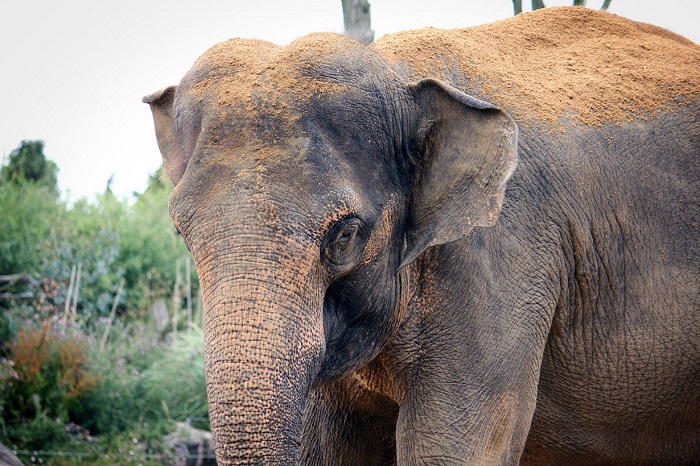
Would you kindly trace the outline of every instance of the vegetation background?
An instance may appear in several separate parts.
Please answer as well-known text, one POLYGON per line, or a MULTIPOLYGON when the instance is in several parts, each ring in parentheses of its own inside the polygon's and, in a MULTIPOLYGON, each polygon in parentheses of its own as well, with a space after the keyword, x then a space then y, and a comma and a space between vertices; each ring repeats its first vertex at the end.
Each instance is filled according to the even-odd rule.
POLYGON ((172 448, 164 443, 164 435, 174 430, 176 422, 207 418, 200 305, 197 277, 183 242, 176 235, 167 211, 167 197, 172 186, 160 170, 150 178, 147 189, 126 200, 111 193, 109 181, 103 192, 90 201, 82 198, 72 204, 60 198, 56 183, 58 167, 44 156, 42 141, 24 141, 9 156, 0 170, 0 357, 0 442, 18 452, 18 456, 27 463, 73 464, 78 460, 95 464, 118 464, 132 461, 162 464, 173 456, 172 448))

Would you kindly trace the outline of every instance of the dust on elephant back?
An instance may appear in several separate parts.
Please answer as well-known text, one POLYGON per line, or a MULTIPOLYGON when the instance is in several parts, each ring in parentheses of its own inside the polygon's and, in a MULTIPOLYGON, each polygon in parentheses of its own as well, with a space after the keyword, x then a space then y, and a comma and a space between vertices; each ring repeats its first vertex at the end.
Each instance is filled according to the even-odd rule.
POLYGON ((560 118, 569 117, 582 124, 599 126, 607 122, 630 121, 693 102, 700 82, 700 52, 696 44, 683 37, 656 26, 635 22, 620 16, 599 13, 585 8, 573 12, 568 8, 553 8, 541 15, 521 15, 491 24, 457 30, 425 29, 395 33, 381 38, 374 45, 390 63, 394 63, 413 80, 428 77, 440 77, 474 89, 483 97, 523 118, 545 120, 560 128, 560 118))

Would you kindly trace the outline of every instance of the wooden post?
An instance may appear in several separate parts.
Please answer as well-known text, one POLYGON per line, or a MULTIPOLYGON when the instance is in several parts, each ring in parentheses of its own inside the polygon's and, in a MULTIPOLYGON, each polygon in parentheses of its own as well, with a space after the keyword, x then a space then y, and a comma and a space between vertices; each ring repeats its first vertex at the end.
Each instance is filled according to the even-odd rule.
POLYGON ((61 321, 61 325, 65 330, 65 328, 70 310, 70 306, 71 302, 76 271, 76 267, 77 266, 73 265, 71 273, 71 277, 70 279, 69 286, 66 298, 64 315, 61 321))
POLYGON ((203 319, 202 304, 202 300, 201 289, 199 289, 197 293, 195 305, 195 314, 194 321, 195 319, 195 324, 199 326, 199 328, 203 328, 203 319))
POLYGON ((176 269, 176 279, 174 287, 173 298, 173 329, 174 339, 177 335, 178 313, 180 307, 180 303, 181 297, 180 298, 181 276, 180 259, 178 259, 176 269))
POLYGON ((186 256, 186 284, 187 296, 186 294, 187 302, 188 324, 191 324, 193 319, 192 308, 192 301, 191 278, 191 273, 190 258, 186 256))
POLYGON ((72 306, 70 319, 72 324, 75 322, 77 315, 77 304, 79 293, 81 277, 82 262, 78 264, 75 286, 73 296, 73 302, 72 306))
POLYGON ((108 323, 102 338, 99 350, 99 354, 102 354, 107 339, 111 329, 112 322, 114 318, 123 288, 125 280, 122 278, 112 307, 108 323))

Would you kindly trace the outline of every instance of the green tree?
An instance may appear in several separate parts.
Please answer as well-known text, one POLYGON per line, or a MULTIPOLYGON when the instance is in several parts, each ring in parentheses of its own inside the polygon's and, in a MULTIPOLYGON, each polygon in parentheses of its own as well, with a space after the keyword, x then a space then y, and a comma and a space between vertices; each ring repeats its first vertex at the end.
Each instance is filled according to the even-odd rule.
POLYGON ((40 272, 42 259, 51 229, 60 210, 58 199, 57 180, 58 169, 55 163, 47 160, 43 152, 44 141, 25 141, 10 153, 6 164, 0 168, 0 240, 0 274, 10 274, 24 272, 40 272))
POLYGON ((79 310, 78 315, 81 319, 88 320, 107 315, 112 305, 118 284, 123 275, 123 271, 118 262, 120 251, 120 235, 129 215, 129 207, 126 201, 117 198, 111 193, 107 191, 96 196, 94 201, 83 198, 79 199, 70 207, 64 205, 62 213, 53 224, 44 253, 41 273, 43 277, 55 279, 59 284, 59 296, 64 297, 69 287, 72 267, 81 264, 80 286, 77 306, 79 310))
MULTIPOLYGON (((132 306, 143 309, 154 300, 171 296, 176 279, 177 261, 181 261, 181 274, 185 272, 184 260, 189 260, 190 256, 181 238, 177 237, 168 210, 168 198, 173 186, 162 167, 150 177, 146 191, 136 195, 136 202, 131 206, 129 218, 124 222, 120 239, 120 255, 117 262, 124 268, 127 292, 126 299, 132 306)), ((193 266, 190 279, 196 289, 197 279, 193 266)))
POLYGON ((23 186, 18 186, 13 183, 0 183, 0 275, 20 273, 37 273, 41 271, 42 263, 52 228, 60 210, 60 206, 47 188, 33 185, 23 186))
POLYGON ((36 273, 40 271, 50 232, 60 210, 56 183, 58 168, 54 162, 45 159, 43 141, 24 141, 10 153, 6 164, 0 168, 0 250, 0 275, 27 272, 36 273))
POLYGON ((18 185, 29 183, 35 184, 43 187, 56 194, 58 193, 57 182, 57 176, 58 168, 54 161, 47 160, 44 154, 44 141, 38 140, 23 140, 19 147, 15 149, 10 153, 8 163, 0 171, 0 183, 5 184, 12 183, 18 185))

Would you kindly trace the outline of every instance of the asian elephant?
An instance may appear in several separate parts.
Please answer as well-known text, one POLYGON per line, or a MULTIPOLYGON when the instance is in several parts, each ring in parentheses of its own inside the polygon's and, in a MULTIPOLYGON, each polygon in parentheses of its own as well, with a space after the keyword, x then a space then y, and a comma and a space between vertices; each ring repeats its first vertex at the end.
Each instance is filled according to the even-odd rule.
POLYGON ((144 98, 152 110, 165 169, 174 183, 169 211, 194 258, 203 292, 207 382, 211 421, 219 464, 405 465, 490 464, 567 465, 696 464, 700 459, 700 47, 678 35, 607 13, 578 8, 547 8, 486 26, 450 31, 431 29, 394 34, 366 47, 336 33, 311 34, 282 47, 255 40, 234 39, 215 46, 200 57, 180 83, 144 98))

